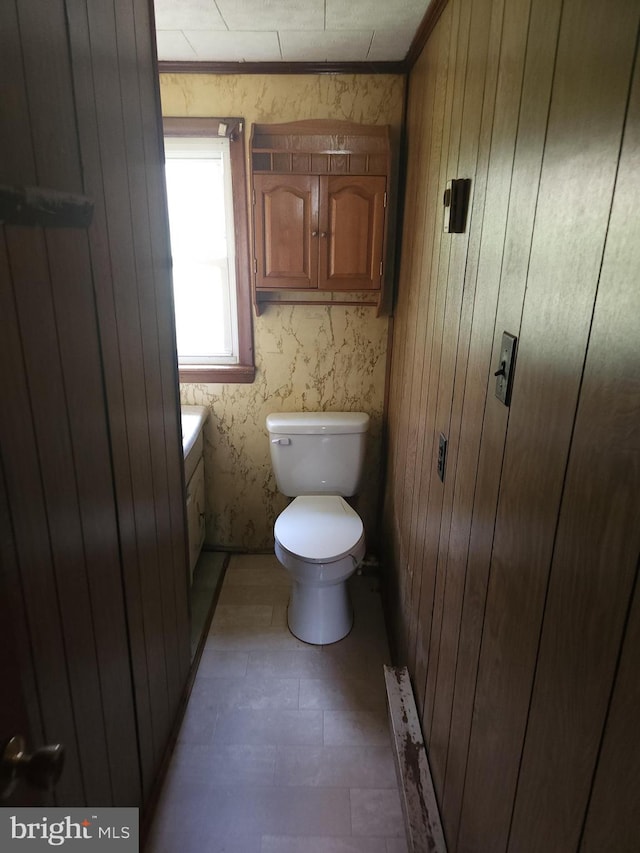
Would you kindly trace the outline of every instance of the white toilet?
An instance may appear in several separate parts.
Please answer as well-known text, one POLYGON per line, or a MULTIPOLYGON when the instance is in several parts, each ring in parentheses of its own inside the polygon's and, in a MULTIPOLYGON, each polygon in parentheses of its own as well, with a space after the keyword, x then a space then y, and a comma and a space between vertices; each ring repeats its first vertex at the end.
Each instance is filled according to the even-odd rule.
POLYGON ((268 415, 266 423, 269 434, 272 463, 279 491, 294 499, 277 518, 274 529, 276 557, 292 576, 292 594, 288 610, 288 624, 292 633, 305 642, 322 645, 336 642, 348 634, 352 627, 353 615, 346 586, 346 579, 353 573, 365 555, 364 527, 359 516, 343 498, 356 493, 363 465, 369 415, 360 412, 348 413, 322 412, 318 413, 281 413, 268 415))

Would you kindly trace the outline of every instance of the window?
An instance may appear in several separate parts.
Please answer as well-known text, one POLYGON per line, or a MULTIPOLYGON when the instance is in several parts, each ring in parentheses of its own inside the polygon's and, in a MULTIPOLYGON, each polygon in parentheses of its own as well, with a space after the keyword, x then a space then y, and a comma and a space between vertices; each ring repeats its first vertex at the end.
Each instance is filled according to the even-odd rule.
POLYGON ((237 118, 193 119, 167 118, 164 122, 167 191, 173 263, 173 280, 180 382, 252 382, 255 374, 251 337, 250 285, 243 121, 237 118))

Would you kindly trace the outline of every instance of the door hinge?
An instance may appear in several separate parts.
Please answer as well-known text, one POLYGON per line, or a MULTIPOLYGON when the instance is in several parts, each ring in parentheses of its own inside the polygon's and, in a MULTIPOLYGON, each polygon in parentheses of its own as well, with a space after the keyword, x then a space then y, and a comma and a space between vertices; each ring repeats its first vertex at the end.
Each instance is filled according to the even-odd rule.
POLYGON ((257 258, 254 258, 254 274, 257 274, 257 258))
POLYGON ((254 206, 256 203, 256 197, 255 188, 252 192, 252 202, 254 206))
POLYGON ((383 272, 383 261, 381 261, 380 264, 380 275, 382 278, 383 272))
POLYGON ((383 200, 383 205, 386 209, 387 203, 387 193, 385 190, 383 200))

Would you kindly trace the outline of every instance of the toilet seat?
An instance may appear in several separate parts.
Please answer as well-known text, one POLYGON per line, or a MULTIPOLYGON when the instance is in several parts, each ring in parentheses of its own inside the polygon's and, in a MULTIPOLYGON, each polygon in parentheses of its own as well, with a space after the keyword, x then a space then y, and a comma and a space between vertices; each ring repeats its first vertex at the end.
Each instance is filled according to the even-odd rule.
POLYGON ((364 536, 363 524, 359 516, 341 496, 329 495, 297 496, 276 519, 274 531, 276 539, 281 547, 296 557, 311 563, 324 563, 337 561, 355 552, 364 536))

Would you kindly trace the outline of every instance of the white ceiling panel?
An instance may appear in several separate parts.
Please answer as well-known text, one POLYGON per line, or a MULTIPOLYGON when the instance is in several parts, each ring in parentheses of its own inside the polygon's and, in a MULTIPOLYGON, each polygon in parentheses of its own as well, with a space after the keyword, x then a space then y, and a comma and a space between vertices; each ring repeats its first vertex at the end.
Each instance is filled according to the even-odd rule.
POLYGON ((218 8, 229 30, 248 30, 252 31, 265 30, 325 30, 324 0, 216 0, 218 8))
POLYGON ((432 0, 155 0, 158 54, 160 61, 265 62, 326 62, 401 61, 405 57, 415 34, 432 0))
POLYGON ((155 0, 154 4, 155 8, 156 26, 158 30, 180 30, 193 29, 216 30, 226 30, 227 26, 219 12, 214 0, 155 0))
POLYGON ((317 32, 300 32, 280 31, 280 38, 283 61, 307 61, 312 54, 315 61, 366 61, 373 34, 371 30, 365 31, 317 32))
POLYGON ((177 30, 156 30, 158 58, 163 59, 177 61, 197 61, 198 57, 182 32, 177 30))
POLYGON ((411 43, 415 34, 415 29, 409 28, 381 30, 376 30, 368 53, 367 60, 377 62, 397 60, 399 56, 403 57, 411 43))
POLYGON ((185 36, 196 52, 198 61, 236 61, 261 62, 282 61, 277 32, 247 32, 237 33, 217 31, 185 31, 185 36))
POLYGON ((352 2, 341 0, 326 0, 326 29, 331 30, 349 29, 356 30, 365 26, 375 30, 384 29, 397 29, 412 26, 415 32, 421 21, 429 3, 424 0, 359 0, 352 2))

